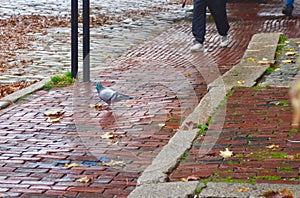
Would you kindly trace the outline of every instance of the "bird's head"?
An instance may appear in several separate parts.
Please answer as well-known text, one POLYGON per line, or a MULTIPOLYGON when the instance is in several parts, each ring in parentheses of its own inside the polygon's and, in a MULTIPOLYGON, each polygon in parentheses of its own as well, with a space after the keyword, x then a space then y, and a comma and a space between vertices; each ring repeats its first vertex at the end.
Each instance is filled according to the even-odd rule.
POLYGON ((99 91, 104 87, 99 83, 101 82, 97 82, 96 85, 97 92, 98 91, 99 91))

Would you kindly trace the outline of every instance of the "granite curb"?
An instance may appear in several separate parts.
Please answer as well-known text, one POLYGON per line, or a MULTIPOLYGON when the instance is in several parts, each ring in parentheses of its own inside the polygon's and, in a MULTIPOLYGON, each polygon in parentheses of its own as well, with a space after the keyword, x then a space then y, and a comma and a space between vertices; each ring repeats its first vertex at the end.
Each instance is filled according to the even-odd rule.
POLYGON ((3 109, 7 107, 15 102, 19 99, 26 95, 34 92, 43 88, 44 85, 49 82, 51 78, 49 77, 46 78, 25 88, 12 93, 6 96, 1 99, 0 100, 0 109, 3 109))
MULTIPOLYGON (((153 161, 151 165, 147 167, 138 179, 138 186, 128 197, 188 197, 194 194, 196 190, 200 186, 204 187, 204 184, 199 183, 195 186, 195 182, 188 182, 184 183, 185 187, 176 190, 176 196, 173 191, 168 190, 175 184, 171 183, 165 183, 168 179, 168 175, 178 163, 181 157, 191 146, 198 134, 197 129, 189 130, 184 130, 185 128, 189 128, 193 122, 194 126, 201 124, 206 124, 220 103, 232 88, 236 86, 251 87, 257 83, 256 81, 266 72, 267 68, 274 63, 275 55, 281 33, 261 33, 253 35, 253 36, 244 55, 239 64, 236 65, 222 76, 218 78, 208 85, 208 93, 203 97, 198 105, 195 109, 186 119, 182 124, 178 132, 171 138, 169 142, 161 151, 153 161), (170 152, 170 148, 176 148, 174 152, 170 152), (183 148, 177 148, 182 146, 184 144, 183 148), (188 192, 185 188, 189 188, 188 192), (184 137, 184 135, 189 137, 184 137)), ((208 193, 200 197, 215 197, 214 190, 211 190, 212 194, 208 193)), ((229 194, 225 197, 236 197, 235 194, 229 194)), ((211 189, 209 185, 207 189, 211 189)))

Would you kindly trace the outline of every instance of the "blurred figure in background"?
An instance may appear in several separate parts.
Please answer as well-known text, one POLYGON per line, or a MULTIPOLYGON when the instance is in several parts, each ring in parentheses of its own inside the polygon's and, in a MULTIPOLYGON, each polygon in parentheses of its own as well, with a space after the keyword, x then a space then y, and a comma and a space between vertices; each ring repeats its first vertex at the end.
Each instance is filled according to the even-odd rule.
POLYGON ((193 16, 192 23, 192 32, 195 39, 191 48, 191 51, 203 51, 204 49, 203 44, 205 39, 206 29, 206 10, 208 6, 208 8, 214 19, 218 32, 220 36, 220 46, 223 47, 227 46, 229 44, 228 33, 230 27, 228 22, 227 15, 226 6, 227 0, 194 0, 193 16))
POLYGON ((289 17, 292 17, 292 13, 294 8, 294 0, 286 0, 285 2, 285 6, 283 10, 282 9, 282 13, 289 17))
POLYGON ((290 88, 289 94, 290 96, 291 102, 293 109, 293 115, 292 126, 296 128, 300 127, 299 126, 300 116, 300 80, 297 80, 294 85, 290 88))

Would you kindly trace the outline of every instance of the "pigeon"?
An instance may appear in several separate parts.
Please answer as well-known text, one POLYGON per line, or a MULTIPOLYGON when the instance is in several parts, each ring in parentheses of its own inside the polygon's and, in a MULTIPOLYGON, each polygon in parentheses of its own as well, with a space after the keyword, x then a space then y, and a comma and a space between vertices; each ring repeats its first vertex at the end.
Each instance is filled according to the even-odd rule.
POLYGON ((98 94, 99 98, 109 105, 109 107, 112 103, 121 101, 122 100, 126 100, 133 99, 133 97, 117 92, 108 88, 104 87, 98 82, 97 84, 96 82, 96 87, 98 94))

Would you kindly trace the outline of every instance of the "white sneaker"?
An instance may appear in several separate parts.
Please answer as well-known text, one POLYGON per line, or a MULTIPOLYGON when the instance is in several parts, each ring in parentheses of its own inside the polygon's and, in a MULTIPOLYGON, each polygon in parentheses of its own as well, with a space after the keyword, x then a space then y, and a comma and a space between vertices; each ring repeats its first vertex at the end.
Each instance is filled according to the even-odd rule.
POLYGON ((194 44, 190 49, 192 52, 199 52, 204 51, 204 47, 203 44, 199 43, 194 44))
POLYGON ((221 36, 221 40, 220 45, 222 47, 226 47, 229 43, 229 41, 228 36, 221 36))

